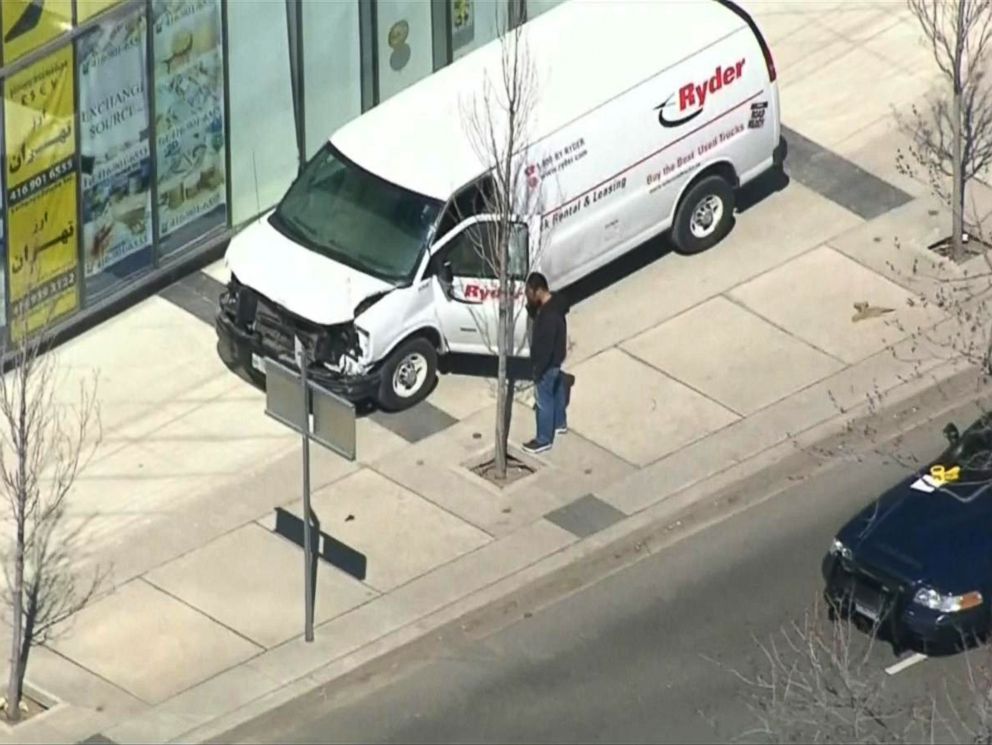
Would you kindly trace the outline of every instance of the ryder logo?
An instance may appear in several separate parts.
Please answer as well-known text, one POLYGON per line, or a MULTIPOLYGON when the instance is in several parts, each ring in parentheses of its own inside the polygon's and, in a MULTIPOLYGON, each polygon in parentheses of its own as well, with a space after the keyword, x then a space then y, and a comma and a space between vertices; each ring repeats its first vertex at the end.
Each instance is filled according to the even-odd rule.
POLYGON ((703 112, 707 98, 723 88, 728 87, 741 78, 745 59, 742 59, 727 67, 717 66, 713 75, 708 79, 700 83, 690 82, 680 87, 676 93, 672 93, 663 103, 655 107, 660 125, 667 128, 678 127, 694 119, 703 112), (674 111, 666 116, 666 110, 674 111))

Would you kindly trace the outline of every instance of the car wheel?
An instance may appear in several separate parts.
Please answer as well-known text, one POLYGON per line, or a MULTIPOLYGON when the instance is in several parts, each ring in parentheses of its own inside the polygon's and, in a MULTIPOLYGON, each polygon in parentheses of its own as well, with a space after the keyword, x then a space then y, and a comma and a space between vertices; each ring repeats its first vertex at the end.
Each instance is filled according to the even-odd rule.
POLYGON ((437 380, 437 350, 427 339, 417 337, 400 344, 383 364, 377 400, 379 407, 387 411, 399 411, 410 408, 424 399, 433 389, 437 380))
POLYGON ((683 254, 697 254, 713 246, 725 237, 732 227, 734 219, 735 199, 734 190, 724 177, 713 175, 704 178, 690 188, 683 198, 676 213, 672 233, 672 239, 679 252, 683 254))

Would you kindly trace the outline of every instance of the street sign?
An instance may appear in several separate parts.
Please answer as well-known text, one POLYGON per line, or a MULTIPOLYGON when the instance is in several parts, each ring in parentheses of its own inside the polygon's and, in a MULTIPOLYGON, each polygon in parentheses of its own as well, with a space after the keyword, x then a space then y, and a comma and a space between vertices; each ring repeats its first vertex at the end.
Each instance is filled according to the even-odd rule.
POLYGON ((303 526, 305 602, 304 638, 307 643, 313 641, 315 555, 313 550, 312 531, 312 515, 310 503, 310 458, 309 443, 312 439, 343 457, 354 460, 356 456, 356 412, 353 404, 315 385, 308 378, 309 363, 308 351, 300 338, 295 336, 294 345, 299 374, 274 360, 266 360, 266 414, 302 435, 303 526))
POLYGON ((356 413, 354 405, 350 402, 325 390, 312 387, 312 425, 311 430, 313 439, 344 458, 354 461, 356 457, 356 413))
POLYGON ((304 429, 309 430, 309 426, 305 425, 303 413, 306 407, 304 402, 301 377, 294 371, 271 359, 266 359, 266 414, 299 433, 303 433, 304 429))
MULTIPOLYGON (((307 381, 310 392, 310 415, 306 427, 307 435, 326 448, 351 461, 356 458, 356 410, 352 403, 315 385, 312 381, 307 381)), ((266 383, 266 414, 299 433, 304 434, 303 412, 307 409, 303 400, 302 378, 299 374, 276 361, 267 358, 266 363, 267 376, 266 383)))

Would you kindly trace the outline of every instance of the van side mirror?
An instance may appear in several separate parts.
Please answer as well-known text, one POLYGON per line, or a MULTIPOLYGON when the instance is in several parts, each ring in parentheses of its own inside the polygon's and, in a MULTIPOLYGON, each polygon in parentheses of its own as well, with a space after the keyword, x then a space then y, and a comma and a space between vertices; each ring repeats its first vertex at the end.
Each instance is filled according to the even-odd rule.
POLYGON ((960 434, 958 429, 954 423, 949 423, 943 428, 943 433, 945 437, 951 445, 956 444, 960 438, 960 434))
POLYGON ((444 261, 437 267, 437 276, 442 285, 446 288, 450 288, 454 282, 454 277, 452 267, 450 262, 444 261))

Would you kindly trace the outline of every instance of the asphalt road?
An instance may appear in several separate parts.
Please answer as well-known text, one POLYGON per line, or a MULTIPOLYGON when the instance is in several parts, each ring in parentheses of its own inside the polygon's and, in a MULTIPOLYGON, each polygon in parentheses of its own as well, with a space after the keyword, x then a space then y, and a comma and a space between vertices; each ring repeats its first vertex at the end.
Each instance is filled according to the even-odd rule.
MULTIPOLYGON (((836 529, 855 511, 897 480, 905 469, 870 456, 860 463, 846 463, 828 470, 735 517, 723 521, 550 606, 524 617, 484 639, 457 638, 422 662, 393 671, 383 685, 347 691, 330 688, 287 705, 222 737, 225 742, 340 742, 707 742, 731 740, 755 723, 744 702, 745 688, 730 671, 752 672, 761 661, 754 639, 770 637, 789 619, 799 617, 820 592, 819 563, 836 529)), ((961 668, 961 659, 926 660, 888 679, 896 689, 933 685, 961 668)), ((939 424, 907 433, 901 449, 928 454, 939 452, 943 443, 939 424)), ((890 647, 878 646, 871 662, 882 668, 897 662, 890 647)), ((970 423, 973 407, 953 417, 959 425, 970 423)))

